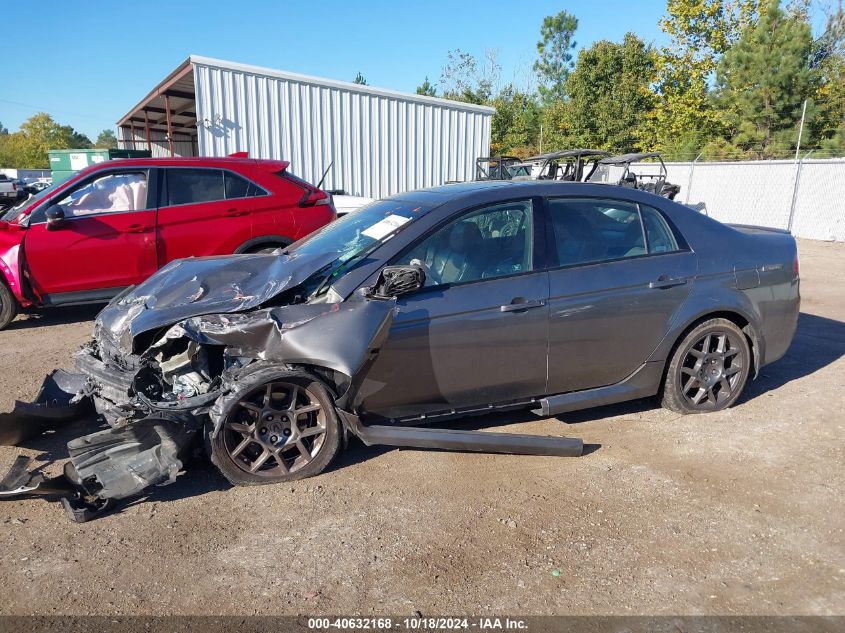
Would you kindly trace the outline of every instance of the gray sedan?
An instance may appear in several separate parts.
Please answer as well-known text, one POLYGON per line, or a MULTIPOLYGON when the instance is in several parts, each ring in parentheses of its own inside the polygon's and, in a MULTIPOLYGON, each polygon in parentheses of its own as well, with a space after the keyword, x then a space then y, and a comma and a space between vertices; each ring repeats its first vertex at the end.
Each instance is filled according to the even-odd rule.
MULTIPOLYGON (((326 468, 352 434, 366 443, 539 454, 578 455, 581 440, 436 429, 424 424, 501 409, 526 408, 544 416, 593 406, 658 395, 663 405, 682 414, 722 410, 737 401, 748 379, 788 351, 800 311, 797 244, 789 233, 769 229, 727 226, 672 201, 639 190, 586 183, 493 181, 452 185, 402 194, 375 202, 327 226, 280 253, 179 260, 114 299, 98 316, 93 341, 77 355, 78 375, 55 373, 43 392, 55 421, 58 403, 67 402, 69 416, 89 401, 113 428, 70 442, 71 465, 65 475, 83 514, 149 485, 171 481, 181 466, 180 457, 194 440, 203 440, 214 464, 234 484, 275 482, 314 475, 326 468)), ((32 420, 41 404, 34 403, 26 413, 32 420)))

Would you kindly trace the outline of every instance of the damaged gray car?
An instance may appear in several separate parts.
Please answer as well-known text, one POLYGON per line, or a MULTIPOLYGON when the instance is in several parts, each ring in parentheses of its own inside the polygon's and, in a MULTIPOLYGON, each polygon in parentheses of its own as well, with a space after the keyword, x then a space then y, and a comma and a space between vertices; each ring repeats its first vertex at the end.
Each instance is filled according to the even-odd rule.
POLYGON ((322 473, 353 435, 368 444, 576 457, 584 450, 581 439, 433 428, 430 423, 497 410, 527 408, 541 416, 660 394, 663 405, 684 414, 719 410, 736 402, 748 378, 786 353, 796 328, 799 306, 798 260, 794 238, 781 230, 726 226, 662 197, 626 188, 556 182, 486 182, 459 184, 402 194, 370 204, 277 253, 179 260, 114 299, 97 317, 92 340, 76 354, 76 374, 52 373, 35 403, 22 404, 0 421, 0 430, 11 442, 94 410, 110 428, 71 441, 64 476, 50 480, 27 471, 23 457, 0 484, 0 495, 58 494, 73 518, 83 521, 149 486, 174 481, 188 452, 203 444, 214 466, 234 485, 287 481, 322 473))

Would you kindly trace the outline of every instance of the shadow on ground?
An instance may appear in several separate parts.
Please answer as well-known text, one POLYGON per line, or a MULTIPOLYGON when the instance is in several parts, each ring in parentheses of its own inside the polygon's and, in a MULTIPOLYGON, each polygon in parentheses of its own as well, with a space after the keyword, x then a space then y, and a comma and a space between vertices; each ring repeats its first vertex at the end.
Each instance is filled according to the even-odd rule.
MULTIPOLYGON (((819 316, 802 313, 799 319, 798 329, 791 347, 784 358, 762 370, 758 379, 749 383, 742 398, 747 401, 774 390, 794 380, 802 378, 824 368, 845 355, 845 323, 819 316)), ((152 488, 147 494, 120 503, 117 513, 144 501, 166 502, 225 489, 232 487, 203 456, 196 456, 188 465, 186 471, 171 485, 152 488)), ((20 446, 40 452, 36 459, 49 462, 67 458, 67 441, 96 431, 104 427, 94 418, 90 417, 68 423, 41 436, 22 442, 20 446)), ((658 407, 656 399, 642 399, 629 402, 562 414, 559 418, 568 425, 583 423, 608 417, 637 414, 658 407)), ((539 420, 528 410, 519 410, 453 420, 432 426, 447 428, 497 431, 496 427, 539 420)), ((334 463, 333 468, 340 469, 379 456, 396 448, 381 446, 367 447, 355 438, 350 438, 349 445, 334 463)), ((601 444, 591 444, 584 447, 584 455, 599 449, 601 444)), ((519 433, 518 429, 507 431, 519 433)))
POLYGON ((23 330, 36 327, 47 327, 55 325, 61 325, 78 322, 93 320, 105 304, 92 304, 90 305, 72 306, 52 308, 46 310, 23 314, 7 326, 6 330, 23 330))

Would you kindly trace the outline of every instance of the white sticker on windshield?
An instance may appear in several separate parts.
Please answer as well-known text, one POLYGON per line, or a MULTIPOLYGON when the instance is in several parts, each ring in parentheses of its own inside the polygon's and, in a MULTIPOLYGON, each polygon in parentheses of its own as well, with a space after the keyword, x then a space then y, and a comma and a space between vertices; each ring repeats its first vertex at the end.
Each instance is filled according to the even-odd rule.
POLYGON ((380 240, 393 231, 411 220, 410 219, 396 214, 391 214, 362 232, 362 234, 376 240, 380 240))

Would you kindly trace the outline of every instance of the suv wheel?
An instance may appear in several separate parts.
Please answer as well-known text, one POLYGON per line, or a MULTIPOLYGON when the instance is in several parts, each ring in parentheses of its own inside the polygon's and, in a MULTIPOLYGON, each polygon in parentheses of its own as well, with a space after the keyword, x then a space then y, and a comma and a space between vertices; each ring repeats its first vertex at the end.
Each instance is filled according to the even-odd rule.
POLYGON ((258 372, 248 386, 227 396, 222 404, 223 422, 216 436, 207 433, 207 446, 212 462, 231 483, 237 485, 250 485, 282 482, 316 475, 325 470, 341 449, 341 429, 332 398, 322 383, 304 373, 275 371, 275 376, 267 381, 267 372, 258 372))
POLYGON ((250 254, 269 254, 281 248, 285 248, 287 245, 281 244, 266 244, 253 247, 243 252, 250 254))
POLYGON ((0 329, 7 327, 14 319, 17 314, 18 306, 16 299, 8 287, 0 280, 0 329))
POLYGON ((662 401, 664 407, 680 413, 698 413, 722 410, 732 405, 739 397, 746 383, 751 364, 750 348, 744 333, 731 321, 720 318, 706 320, 688 333, 676 348, 666 373, 662 401))

